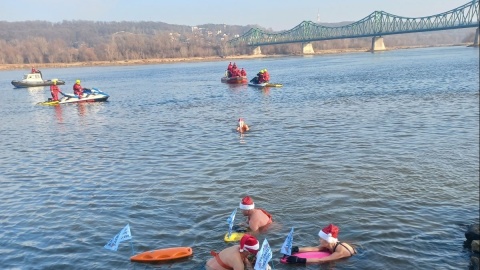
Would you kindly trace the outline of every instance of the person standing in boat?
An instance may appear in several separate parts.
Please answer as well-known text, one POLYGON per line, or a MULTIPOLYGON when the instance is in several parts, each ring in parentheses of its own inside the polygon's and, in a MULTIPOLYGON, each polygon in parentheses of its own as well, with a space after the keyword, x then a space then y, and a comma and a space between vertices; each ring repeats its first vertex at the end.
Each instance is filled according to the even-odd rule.
POLYGON ((74 85, 73 86, 73 90, 75 95, 77 95, 79 99, 82 97, 83 93, 83 89, 80 83, 81 81, 77 79, 74 85))
POLYGON ((52 85, 50 85, 50 91, 52 96, 52 100, 55 101, 59 101, 58 94, 61 93, 61 92, 58 86, 57 85, 57 80, 52 80, 52 85))
POLYGON ((240 72, 240 75, 244 77, 248 76, 247 75, 247 74, 244 68, 242 68, 240 72))
POLYGON ((227 77, 232 77, 232 62, 230 62, 227 68, 227 77))
POLYGON ((37 69, 33 66, 32 67, 31 72, 32 74, 37 73, 39 73, 42 78, 42 74, 41 71, 37 69))
POLYGON ((234 76, 237 77, 241 76, 241 70, 237 68, 235 71, 234 76))
POLYGON ((234 62, 231 69, 231 77, 235 77, 239 76, 239 72, 240 72, 235 62, 234 62))

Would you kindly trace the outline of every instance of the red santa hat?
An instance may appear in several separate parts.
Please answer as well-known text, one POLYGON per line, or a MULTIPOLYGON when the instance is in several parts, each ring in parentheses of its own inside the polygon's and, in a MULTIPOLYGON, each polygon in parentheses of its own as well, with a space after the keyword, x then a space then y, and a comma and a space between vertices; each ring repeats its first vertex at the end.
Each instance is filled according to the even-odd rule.
POLYGON ((249 210, 254 209, 254 203, 252 198, 248 196, 245 196, 240 203, 239 208, 242 210, 249 210))
POLYGON ((258 251, 260 246, 258 241, 254 236, 247 234, 246 234, 241 238, 240 243, 240 247, 239 251, 242 252, 245 250, 253 254, 257 254, 258 251))
POLYGON ((334 243, 338 242, 338 236, 339 228, 336 226, 332 224, 329 224, 329 225, 323 228, 319 233, 319 237, 323 239, 329 243, 334 243))

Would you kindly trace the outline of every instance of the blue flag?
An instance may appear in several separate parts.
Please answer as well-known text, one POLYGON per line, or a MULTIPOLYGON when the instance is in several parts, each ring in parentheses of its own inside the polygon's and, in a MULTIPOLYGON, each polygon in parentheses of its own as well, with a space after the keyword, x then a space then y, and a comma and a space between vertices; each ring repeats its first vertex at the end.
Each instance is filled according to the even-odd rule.
POLYGON ((227 222, 229 225, 228 237, 230 237, 234 223, 235 217, 237 210, 237 208, 235 208, 235 209, 231 214, 227 220, 227 222))
POLYGON ((293 236, 294 228, 292 227, 290 232, 284 242, 284 243, 281 248, 281 253, 287 255, 291 256, 291 252, 293 243, 293 236))
POLYGON ((119 244, 123 241, 132 239, 132 238, 129 225, 128 223, 124 228, 107 243, 104 247, 105 248, 113 251, 117 251, 119 244))
POLYGON ((273 254, 268 242, 265 238, 260 249, 256 256, 256 262, 254 268, 256 270, 266 270, 268 266, 269 261, 272 259, 273 254))

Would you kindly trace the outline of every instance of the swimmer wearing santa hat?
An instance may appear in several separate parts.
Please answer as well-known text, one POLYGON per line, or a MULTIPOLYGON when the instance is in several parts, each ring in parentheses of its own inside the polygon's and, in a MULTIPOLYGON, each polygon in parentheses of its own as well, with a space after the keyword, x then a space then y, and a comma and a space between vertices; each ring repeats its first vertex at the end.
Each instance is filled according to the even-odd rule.
POLYGON ((205 266, 206 270, 216 270, 239 269, 253 269, 256 256, 260 248, 259 242, 253 235, 245 234, 241 239, 239 245, 235 245, 227 248, 218 253, 211 251, 212 258, 208 260, 205 266))
POLYGON ((302 264, 311 263, 319 263, 331 261, 347 257, 350 257, 356 254, 356 250, 350 245, 346 243, 338 241, 339 228, 332 224, 330 224, 319 231, 319 239, 320 245, 313 247, 304 247, 292 246, 292 254, 298 252, 326 251, 332 254, 328 256, 321 258, 300 258, 296 256, 287 256, 287 263, 291 264, 298 263, 302 264))
POLYGON ((272 223, 272 215, 265 210, 260 208, 256 208, 252 198, 250 196, 246 196, 241 200, 239 207, 242 211, 242 214, 247 217, 247 223, 250 230, 254 232, 260 230, 264 228, 268 225, 272 223))

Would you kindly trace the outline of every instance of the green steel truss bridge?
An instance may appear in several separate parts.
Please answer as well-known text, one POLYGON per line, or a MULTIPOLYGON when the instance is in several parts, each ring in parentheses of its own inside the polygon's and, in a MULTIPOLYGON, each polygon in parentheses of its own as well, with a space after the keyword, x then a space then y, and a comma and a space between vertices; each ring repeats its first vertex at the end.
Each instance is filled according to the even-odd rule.
MULTIPOLYGON (((351 24, 339 27, 326 27, 310 21, 304 21, 292 29, 280 32, 270 33, 257 28, 253 28, 241 36, 229 41, 230 45, 235 46, 243 45, 250 46, 270 45, 292 43, 302 43, 307 44, 314 41, 367 37, 373 37, 372 44, 372 51, 375 47, 376 38, 388 35, 453 29, 479 27, 479 0, 473 0, 461 6, 446 12, 426 17, 413 18, 398 16, 381 11, 376 11, 364 18, 351 24)), ((478 28, 476 38, 476 42, 478 46, 478 28)), ((383 39, 381 39, 381 46, 383 46, 383 39)))

